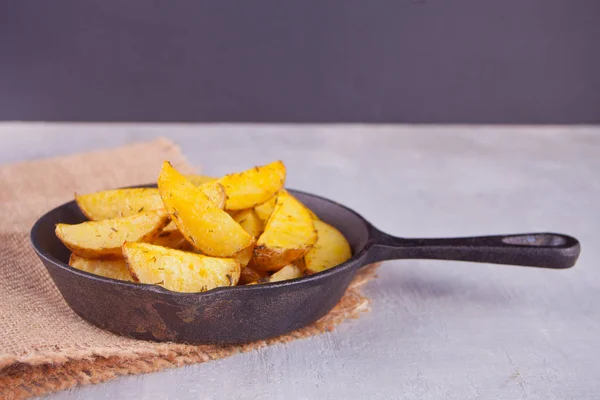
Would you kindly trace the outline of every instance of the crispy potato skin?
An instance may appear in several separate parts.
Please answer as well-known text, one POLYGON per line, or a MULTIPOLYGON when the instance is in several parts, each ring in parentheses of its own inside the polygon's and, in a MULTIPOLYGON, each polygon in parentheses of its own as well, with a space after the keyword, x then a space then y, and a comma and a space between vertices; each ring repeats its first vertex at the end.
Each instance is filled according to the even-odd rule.
POLYGON ((317 240, 317 232, 310 214, 304 206, 296 199, 285 191, 281 191, 278 196, 276 206, 254 248, 254 255, 249 265, 255 269, 263 271, 276 271, 285 266, 304 256, 311 247, 317 240))
POLYGON ((248 209, 240 211, 233 217, 235 221, 239 223, 245 231, 249 233, 252 237, 257 238, 259 237, 263 230, 263 223, 257 215, 253 209, 248 209))
POLYGON ((272 197, 284 186, 286 174, 286 168, 282 161, 277 161, 266 165, 251 169, 238 173, 226 175, 218 180, 223 186, 227 195, 227 200, 225 208, 228 210, 239 210, 252 208, 268 200, 272 197))
POLYGON ((318 233, 318 239, 316 243, 307 253, 304 257, 307 273, 316 273, 338 265, 350 259, 352 255, 350 246, 342 233, 332 226, 322 221, 313 221, 318 233))
POLYGON ((248 265, 250 261, 253 256, 254 244, 251 245, 241 250, 232 256, 232 258, 233 258, 239 262, 242 267, 244 267, 248 265))
POLYGON ((294 262, 294 265, 297 267, 304 273, 306 272, 306 266, 304 258, 306 257, 301 257, 294 262))
POLYGON ((254 253, 250 261, 249 265, 253 268, 260 271, 277 271, 284 266, 289 264, 304 256, 308 250, 308 248, 296 249, 288 249, 272 248, 265 246, 257 246, 254 247, 254 253))
POLYGON ((132 188, 130 189, 119 189, 103 191, 89 194, 81 195, 75 194, 75 200, 83 214, 91 220, 97 221, 112 218, 117 218, 130 216, 140 212, 163 209, 164 207, 157 188, 132 188))
POLYGON ((238 283, 239 284, 243 285, 248 284, 252 282, 258 281, 268 276, 266 272, 258 271, 255 270, 249 267, 244 267, 241 271, 240 279, 238 283))
POLYGON ((199 189, 190 182, 167 162, 165 161, 158 179, 159 193, 169 214, 179 230, 193 247, 204 254, 217 257, 232 257, 254 245, 254 239, 228 214, 219 208, 199 189))
POLYGON ((127 267, 126 263, 123 259, 115 260, 89 259, 77 256, 76 254, 71 254, 69 261, 69 265, 77 269, 97 275, 109 278, 126 281, 134 281, 127 267))
POLYGON ((148 242, 153 240, 170 221, 165 210, 158 210, 139 213, 126 217, 110 219, 99 221, 89 221, 74 225, 57 223, 55 233, 65 246, 78 256, 86 258, 122 258, 121 247, 124 242, 148 242))
POLYGON ((124 243, 123 252, 129 270, 134 280, 138 282, 158 285, 173 291, 184 292, 201 292, 222 286, 234 286, 238 283, 240 276, 240 265, 236 260, 232 259, 213 257, 171 249, 146 243, 124 243))

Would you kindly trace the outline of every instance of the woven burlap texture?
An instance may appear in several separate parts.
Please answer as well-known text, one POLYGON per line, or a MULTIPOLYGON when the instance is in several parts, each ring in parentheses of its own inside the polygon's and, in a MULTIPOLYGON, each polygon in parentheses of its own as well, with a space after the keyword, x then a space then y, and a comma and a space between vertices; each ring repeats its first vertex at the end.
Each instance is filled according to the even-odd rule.
POLYGON ((168 140, 159 139, 154 141, 129 145, 114 149, 4 166, 0 166, 0 202, 3 212, 0 237, 0 399, 15 399, 31 397, 69 388, 79 384, 99 383, 119 376, 157 371, 166 368, 202 362, 256 349, 268 345, 286 342, 330 330, 345 319, 355 317, 368 308, 368 299, 361 295, 357 287, 374 276, 374 267, 366 268, 358 275, 340 303, 326 316, 312 325, 278 338, 237 346, 192 345, 140 341, 118 336, 94 327, 80 318, 68 307, 29 244, 29 231, 34 222, 46 211, 71 199, 76 191, 82 193, 155 181, 162 161, 169 160, 184 173, 193 171, 181 154, 180 149, 168 140))

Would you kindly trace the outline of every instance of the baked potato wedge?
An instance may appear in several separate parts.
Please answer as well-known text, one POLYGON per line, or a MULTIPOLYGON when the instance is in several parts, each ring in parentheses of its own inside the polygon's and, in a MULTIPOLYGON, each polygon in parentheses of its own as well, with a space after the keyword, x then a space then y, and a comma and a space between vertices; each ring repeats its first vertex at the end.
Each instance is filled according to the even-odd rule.
POLYGON ((263 271, 276 271, 302 257, 317 242, 317 233, 311 216, 306 207, 286 191, 281 191, 277 197, 277 202, 274 210, 266 224, 264 231, 258 239, 254 251, 253 257, 249 264, 252 268, 263 271))
POLYGON ((352 254, 350 246, 343 234, 331 225, 321 221, 313 221, 318 233, 318 238, 316 243, 307 253, 304 257, 305 266, 308 273, 316 273, 338 265, 346 261, 351 258, 352 254))
POLYGON ((96 221, 113 218, 125 217, 145 211, 151 211, 164 208, 164 207, 157 188, 131 188, 129 189, 121 189, 109 190, 88 194, 81 195, 75 194, 75 200, 84 215, 91 220, 96 221))
POLYGON ((69 265, 77 269, 97 275, 109 278, 126 281, 133 281, 130 273, 127 267, 126 263, 123 259, 115 260, 89 259, 78 256, 75 254, 71 254, 69 261, 69 265))
POLYGON ((179 230, 190 244, 196 249, 209 256, 234 258, 238 253, 242 253, 254 244, 254 239, 228 214, 219 208, 207 197, 205 193, 190 182, 181 174, 173 168, 169 162, 164 162, 158 180, 159 193, 169 214, 179 230))
POLYGON ((253 209, 247 209, 237 213, 233 216, 234 220, 240 224, 245 231, 255 238, 259 237, 263 230, 263 222, 257 215, 253 209))
POLYGON ((266 165, 258 167, 234 174, 226 175, 218 180, 223 186, 227 195, 227 200, 225 208, 228 210, 240 210, 254 207, 268 200, 272 197, 284 186, 286 174, 285 165, 280 160, 266 165))
POLYGON ((211 257, 199 254, 186 252, 145 243, 125 243, 122 250, 130 273, 134 280, 138 282, 158 285, 170 290, 180 292, 203 292, 221 286, 235 286, 240 278, 240 266, 238 262, 232 259, 211 257))
POLYGON ((121 247, 124 242, 151 242, 169 222, 169 217, 165 210, 158 210, 139 213, 126 217, 109 219, 98 221, 89 221, 73 225, 60 223, 56 225, 55 232, 64 245, 77 255, 86 258, 121 258, 121 247))

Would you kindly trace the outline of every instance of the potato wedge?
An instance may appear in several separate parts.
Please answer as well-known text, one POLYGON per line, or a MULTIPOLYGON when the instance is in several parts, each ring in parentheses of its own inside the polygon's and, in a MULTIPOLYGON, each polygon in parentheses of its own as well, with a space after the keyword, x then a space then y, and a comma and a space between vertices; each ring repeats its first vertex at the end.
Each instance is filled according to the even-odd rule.
POLYGON ((278 271, 274 273, 269 277, 268 282, 276 282, 280 281, 293 279, 298 278, 303 276, 303 271, 294 264, 290 264, 285 266, 278 271))
POLYGON ((227 200, 225 208, 228 210, 240 210, 254 207, 268 200, 272 197, 284 186, 286 173, 285 165, 280 160, 267 165, 247 170, 243 172, 227 175, 218 180, 223 186, 227 195, 227 200))
POLYGON ((257 238, 259 237, 263 230, 263 223, 257 215, 253 209, 247 209, 239 212, 233 217, 235 221, 239 223, 245 231, 249 233, 252 237, 257 238))
POLYGON ((273 211, 275 207, 277 199, 277 196, 275 195, 267 201, 256 206, 254 209, 257 215, 262 221, 266 222, 269 218, 273 211))
POLYGON ((257 282, 262 279, 268 277, 267 273, 262 271, 257 271, 249 267, 244 267, 241 271, 240 279, 238 283, 243 285, 248 284, 252 282, 257 282))
POLYGON ((160 233, 152 242, 152 244, 164 247, 180 250, 189 251, 193 249, 193 248, 185 238, 182 233, 178 230, 174 224, 170 224, 163 229, 160 233))
POLYGON ((181 174, 172 167, 170 163, 165 162, 160 173, 158 180, 159 193, 169 214, 179 230, 193 247, 206 255, 220 257, 233 257, 237 254, 243 252, 254 244, 254 239, 234 220, 226 212, 215 206, 211 200, 198 188, 191 183, 181 174))
POLYGON ((204 184, 209 182, 213 182, 217 180, 217 178, 201 175, 195 174, 191 174, 189 175, 185 175, 186 179, 187 179, 193 184, 196 186, 200 186, 204 184))
POLYGON ((83 214, 91 220, 97 221, 112 218, 127 217, 145 211, 150 211, 164 208, 164 207, 157 188, 132 188, 130 189, 119 189, 103 191, 89 194, 81 195, 75 194, 75 199, 83 214))
POLYGON ((235 260, 231 259, 211 257, 162 247, 145 243, 124 243, 123 252, 129 270, 134 280, 143 283, 159 285, 167 289, 179 292, 201 292, 222 286, 236 286, 240 276, 240 264, 235 260))
POLYGON ((115 260, 89 259, 77 256, 76 254, 71 254, 69 261, 69 265, 77 269, 97 275, 109 278, 126 281, 134 281, 127 267, 126 263, 123 259, 115 260))
POLYGON ((278 194, 276 206, 255 246, 253 257, 249 264, 252 268, 263 271, 275 271, 288 264, 304 256, 311 247, 317 240, 317 233, 310 214, 301 203, 286 191, 282 191, 278 194))
POLYGON ((109 219, 98 221, 89 221, 73 225, 60 223, 56 225, 55 232, 58 238, 75 254, 86 258, 121 258, 121 247, 124 242, 151 242, 169 222, 169 217, 165 210, 158 210, 134 214, 128 217, 109 219))
POLYGON ((316 244, 308 251, 304 258, 307 272, 312 273, 316 273, 338 265, 346 261, 351 258, 352 254, 350 246, 343 234, 331 225, 321 221, 314 221, 315 228, 317 229, 318 237, 316 244))

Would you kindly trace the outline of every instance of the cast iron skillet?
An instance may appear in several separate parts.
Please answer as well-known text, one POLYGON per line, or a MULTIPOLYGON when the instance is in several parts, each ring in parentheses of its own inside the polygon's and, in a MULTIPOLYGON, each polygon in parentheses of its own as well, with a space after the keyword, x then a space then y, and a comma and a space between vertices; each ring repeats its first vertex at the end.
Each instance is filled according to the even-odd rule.
POLYGON ((68 266, 69 252, 54 235, 55 223, 78 223, 86 220, 73 200, 47 213, 36 222, 31 231, 32 244, 67 303, 82 318, 103 329, 138 339, 195 343, 241 343, 277 336, 309 324, 323 316, 338 302, 357 271, 362 267, 374 262, 393 259, 434 259, 455 260, 561 269, 572 267, 578 258, 580 246, 576 239, 565 235, 546 233, 439 239, 410 239, 394 237, 380 231, 354 211, 330 200, 312 194, 289 190, 302 202, 315 212, 322 220, 335 226, 346 236, 353 250, 353 257, 345 263, 318 274, 288 281, 257 285, 218 288, 202 293, 176 293, 154 285, 128 283, 93 275, 68 266))

